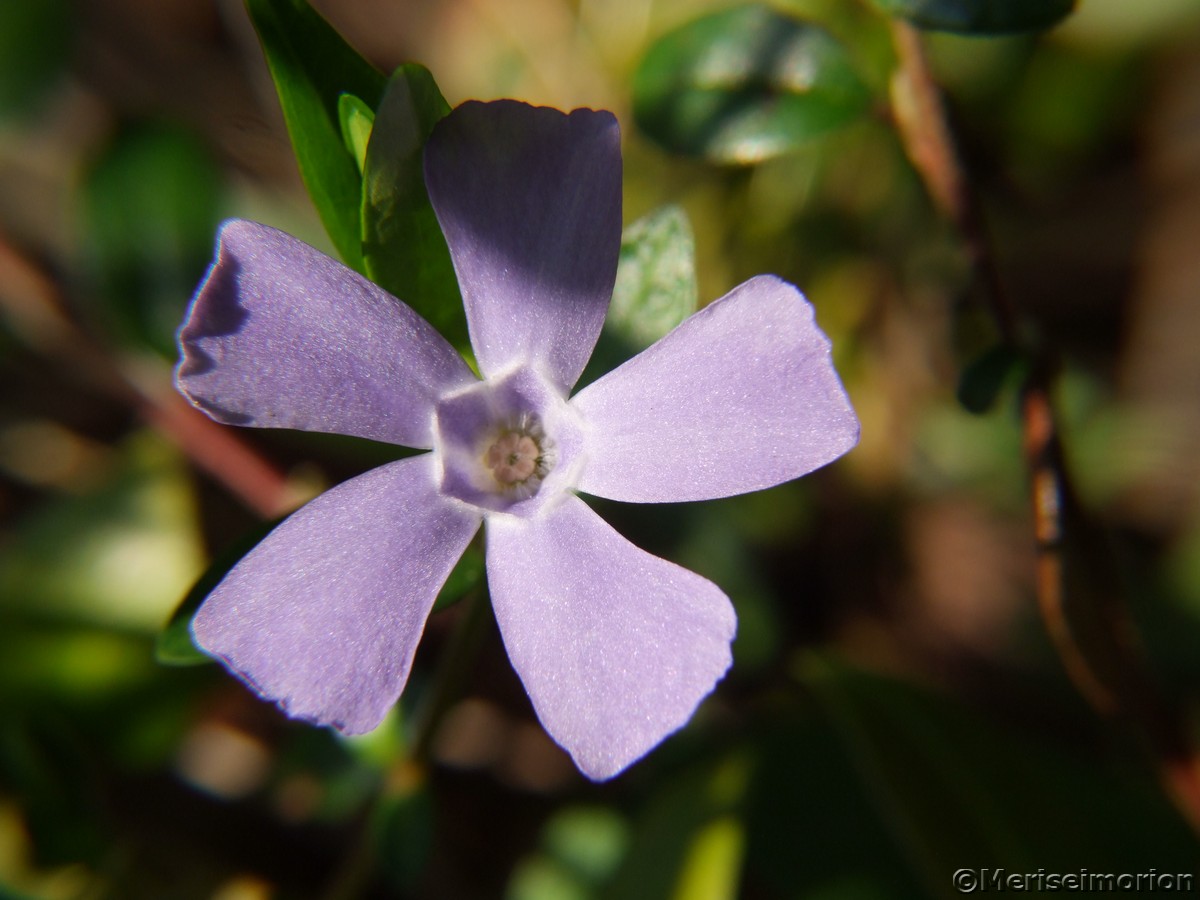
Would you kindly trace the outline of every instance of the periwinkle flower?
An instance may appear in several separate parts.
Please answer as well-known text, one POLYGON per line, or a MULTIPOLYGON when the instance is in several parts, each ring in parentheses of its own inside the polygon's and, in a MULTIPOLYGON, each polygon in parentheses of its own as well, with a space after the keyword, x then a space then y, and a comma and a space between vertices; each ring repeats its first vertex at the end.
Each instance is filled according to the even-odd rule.
POLYGON ((399 697, 433 601, 457 560, 485 521, 487 580, 504 645, 546 730, 593 780, 614 776, 687 721, 729 666, 736 619, 728 597, 707 579, 636 548, 597 516, 575 492, 633 502, 699 501, 767 488, 825 465, 855 445, 859 428, 808 303, 794 287, 772 276, 755 277, 700 311, 639 355, 570 397, 597 340, 614 285, 621 230, 621 164, 617 120, 609 113, 582 109, 569 113, 503 101, 461 105, 437 125, 425 149, 425 181, 456 270, 482 381, 435 330, 403 303, 344 266, 276 229, 236 219, 222 227, 216 258, 182 326, 178 385, 194 404, 220 422, 354 435, 432 451, 379 467, 327 491, 288 518, 226 575, 194 617, 196 642, 288 714, 355 734, 373 729, 399 697))

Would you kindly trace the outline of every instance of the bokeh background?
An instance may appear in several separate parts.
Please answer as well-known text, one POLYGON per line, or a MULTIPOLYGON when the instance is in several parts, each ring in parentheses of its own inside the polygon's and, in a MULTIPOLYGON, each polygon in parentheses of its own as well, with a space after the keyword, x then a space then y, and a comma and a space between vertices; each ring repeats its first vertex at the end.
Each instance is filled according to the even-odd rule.
MULTIPOLYGON (((846 45, 873 99, 867 115, 752 167, 668 153, 633 121, 632 78, 649 47, 675 28, 726 4, 676 0, 316 0, 312 4, 382 72, 412 60, 430 68, 449 102, 502 97, 614 110, 624 129, 626 223, 671 202, 684 208, 694 231, 699 298, 708 301, 760 271, 798 283, 813 302, 863 426, 860 447, 820 473, 753 496, 686 506, 595 505, 636 544, 707 575, 729 593, 741 617, 733 670, 686 729, 612 783, 589 784, 541 731, 491 622, 468 648, 473 657, 421 761, 407 758, 406 735, 448 654, 460 652, 463 601, 434 614, 402 707, 376 734, 352 741, 285 719, 213 665, 165 666, 155 656, 156 636, 211 561, 237 555, 267 522, 326 487, 392 457, 391 448, 327 436, 225 430, 191 414, 171 388, 175 328, 211 256, 216 224, 229 215, 260 220, 330 249, 300 180, 271 79, 248 15, 239 0, 2 0, 0 29, 0 898, 518 898, 874 898, 951 896, 954 869, 1195 873, 1200 844, 1164 767, 1196 768, 1185 747, 1168 760, 1141 715, 1100 715, 1070 680, 1040 612, 1016 370, 984 412, 968 412, 957 396, 964 371, 995 342, 962 238, 936 211, 895 132, 886 90, 895 59, 885 17, 858 0, 778 0, 781 14, 818 20, 846 45)), ((1018 311, 1024 340, 1051 359, 1066 456, 1093 539, 1079 565, 1096 576, 1070 602, 1120 604, 1154 701, 1189 741, 1200 669, 1200 11, 1193 0, 1084 0, 1059 26, 1040 34, 982 38, 929 33, 922 36, 984 211, 1003 289, 1018 311)))

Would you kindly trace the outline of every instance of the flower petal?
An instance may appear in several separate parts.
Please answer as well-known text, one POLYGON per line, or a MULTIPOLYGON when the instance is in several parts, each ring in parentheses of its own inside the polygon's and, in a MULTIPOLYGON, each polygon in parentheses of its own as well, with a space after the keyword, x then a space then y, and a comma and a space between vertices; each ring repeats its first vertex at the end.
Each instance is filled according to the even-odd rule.
POLYGON ((621 163, 618 123, 611 113, 580 108, 569 114, 507 100, 489 103, 469 102, 455 109, 435 127, 425 150, 425 178, 430 198, 446 237, 464 299, 473 345, 482 373, 494 376, 518 362, 536 365, 565 392, 577 380, 597 340, 614 286, 621 227, 621 163))
POLYGON ((582 390, 571 402, 587 422, 586 465, 578 485, 579 490, 612 499, 637 502, 670 502, 709 499, 762 489, 801 476, 837 458, 857 443, 860 426, 831 362, 830 342, 814 323, 812 307, 793 286, 772 276, 757 276, 695 314, 648 349, 582 390))
POLYGON ((373 730, 401 694, 429 611, 444 581, 476 531, 481 517, 437 494, 433 455, 427 454, 382 466, 335 487, 290 516, 232 570, 203 603, 193 622, 194 639, 264 697, 277 702, 291 716, 333 726, 351 734, 373 730))
POLYGON ((193 403, 221 423, 262 427, 279 427, 348 434, 414 447, 431 447, 433 404, 444 391, 476 380, 462 359, 436 331, 404 304, 333 259, 272 227, 233 219, 221 228, 216 258, 193 301, 180 334, 182 354, 176 382, 193 403))
POLYGON ((488 517, 487 568, 493 606, 510 659, 521 678, 546 731, 569 752, 582 772, 595 781, 612 777, 683 725, 731 664, 730 644, 737 626, 730 601, 714 584, 687 570, 646 553, 628 542, 575 496, 569 496, 545 517, 525 520, 501 515, 488 517))

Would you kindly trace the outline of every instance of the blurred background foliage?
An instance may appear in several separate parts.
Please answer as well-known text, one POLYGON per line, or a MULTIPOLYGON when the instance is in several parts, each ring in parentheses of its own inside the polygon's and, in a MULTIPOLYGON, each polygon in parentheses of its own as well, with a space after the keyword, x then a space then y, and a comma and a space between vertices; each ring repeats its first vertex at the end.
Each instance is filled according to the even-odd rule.
MULTIPOLYGON (((401 708, 373 735, 351 740, 285 720, 212 665, 168 666, 189 654, 155 637, 214 558, 232 561, 269 521, 325 487, 390 457, 392 448, 325 436, 223 430, 194 416, 172 392, 173 336, 224 216, 252 217, 334 250, 304 189, 263 53, 241 0, 4 0, 0 12, 0 640, 0 898, 508 897, 517 900, 596 898, 877 898, 949 896, 955 868, 1196 872, 1197 835, 1162 784, 1171 763, 1195 772, 1195 756, 1165 760, 1134 716, 1099 717, 1073 687, 1039 614, 1018 392, 1026 357, 998 350, 963 239, 936 211, 897 134, 888 87, 897 61, 891 14, 934 28, 921 35, 985 214, 1001 282, 1018 313, 1023 346, 1052 350, 1065 448, 1088 521, 1105 535, 1090 559, 1131 617, 1157 700, 1192 737, 1200 665, 1200 11, 1192 0, 1041 1, 786 0, 756 7, 696 0, 314 0, 313 6, 383 74, 411 61, 429 68, 448 103, 499 97, 614 110, 623 124, 627 236, 605 361, 629 354, 693 307, 766 270, 798 283, 813 301, 863 425, 861 446, 825 471, 759 494, 697 506, 595 505, 634 542, 716 580, 739 608, 734 669, 688 727, 611 784, 588 784, 539 728, 490 621, 466 639, 458 626, 482 592, 478 554, 467 561, 429 629, 401 708), (456 693, 433 697, 445 657, 466 647, 475 657, 456 693), (414 723, 440 710, 423 762, 406 761, 414 723)), ((291 0, 254 0, 259 9, 299 9, 291 0)))

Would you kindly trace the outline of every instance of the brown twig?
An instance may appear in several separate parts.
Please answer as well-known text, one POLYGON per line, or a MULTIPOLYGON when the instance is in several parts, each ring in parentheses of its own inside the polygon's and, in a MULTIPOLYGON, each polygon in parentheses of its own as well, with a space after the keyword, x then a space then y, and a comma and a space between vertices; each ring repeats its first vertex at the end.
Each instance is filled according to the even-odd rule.
POLYGON ((250 509, 264 518, 276 518, 294 507, 296 498, 284 475, 228 430, 218 425, 187 404, 171 387, 170 373, 164 365, 145 361, 119 360, 83 331, 64 311, 55 282, 0 235, 0 310, 13 332, 30 348, 88 387, 136 410, 142 419, 174 443, 193 463, 220 483, 250 509))
POLYGON ((1089 523, 1078 504, 1059 438, 1058 417, 1052 401, 1053 367, 1046 354, 1022 343, 1015 311, 1004 293, 977 198, 961 164, 940 91, 932 75, 918 30, 898 19, 891 24, 898 65, 891 85, 895 123, 906 151, 939 211, 948 218, 962 238, 985 303, 1003 341, 1033 362, 1022 391, 1021 417, 1024 451, 1030 481, 1032 516, 1038 553, 1035 586, 1039 608, 1048 633, 1069 677, 1089 704, 1104 717, 1120 716, 1134 723, 1146 738, 1166 792, 1193 828, 1200 835, 1200 759, 1181 716, 1163 702, 1150 677, 1128 609, 1117 595, 1119 580, 1105 536, 1089 523))
POLYGON ((971 267, 980 279, 985 301, 1005 342, 1015 346, 1018 340, 1015 313, 1002 288, 978 199, 961 166, 940 90, 931 72, 919 31, 905 21, 892 19, 892 32, 899 65, 891 82, 891 96, 895 121, 908 156, 920 175, 938 210, 952 223, 963 240, 971 267))

